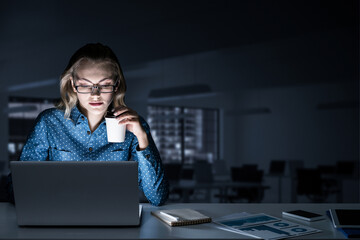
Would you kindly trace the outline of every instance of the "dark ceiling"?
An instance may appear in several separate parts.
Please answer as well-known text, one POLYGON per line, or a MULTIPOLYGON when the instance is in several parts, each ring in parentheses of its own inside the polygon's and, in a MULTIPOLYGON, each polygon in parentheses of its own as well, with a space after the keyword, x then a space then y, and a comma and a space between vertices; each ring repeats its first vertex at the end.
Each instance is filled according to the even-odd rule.
POLYGON ((168 1, 161 0, 149 1, 145 0, 125 1, 55 1, 2 1, 0 8, 1 29, 3 41, 16 42, 20 45, 24 42, 36 42, 40 45, 55 41, 63 41, 66 46, 73 39, 85 41, 91 39, 104 41, 112 46, 117 51, 121 51, 128 65, 169 57, 266 41, 322 31, 330 31, 336 29, 347 29, 355 32, 358 26, 358 1, 351 0, 343 1, 291 1, 287 0, 275 1, 268 0, 230 1, 199 0, 195 1, 168 1))

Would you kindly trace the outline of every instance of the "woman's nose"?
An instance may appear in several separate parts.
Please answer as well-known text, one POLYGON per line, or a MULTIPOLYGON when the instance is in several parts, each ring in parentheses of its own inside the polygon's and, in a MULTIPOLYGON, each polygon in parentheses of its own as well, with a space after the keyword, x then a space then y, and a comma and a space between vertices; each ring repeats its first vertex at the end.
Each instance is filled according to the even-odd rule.
POLYGON ((98 87, 93 87, 92 90, 91 95, 100 95, 100 91, 98 87))

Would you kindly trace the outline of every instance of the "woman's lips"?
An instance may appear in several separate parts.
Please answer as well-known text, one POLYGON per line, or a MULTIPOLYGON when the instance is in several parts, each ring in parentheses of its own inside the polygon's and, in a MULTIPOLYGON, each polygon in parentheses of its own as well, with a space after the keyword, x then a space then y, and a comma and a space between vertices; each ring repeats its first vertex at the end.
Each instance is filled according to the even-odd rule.
POLYGON ((103 104, 102 102, 94 102, 92 103, 88 103, 92 106, 99 106, 103 104))

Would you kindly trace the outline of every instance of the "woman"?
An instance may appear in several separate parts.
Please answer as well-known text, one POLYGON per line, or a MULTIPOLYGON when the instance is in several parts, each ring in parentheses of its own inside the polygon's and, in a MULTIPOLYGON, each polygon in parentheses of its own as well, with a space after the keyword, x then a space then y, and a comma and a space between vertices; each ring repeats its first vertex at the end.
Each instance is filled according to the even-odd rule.
POLYGON ((24 147, 20 157, 20 161, 128 161, 131 157, 139 163, 139 186, 151 204, 160 205, 166 201, 168 196, 168 183, 165 178, 159 154, 150 133, 149 127, 143 118, 125 105, 124 100, 126 86, 120 65, 115 55, 109 47, 98 44, 88 44, 76 51, 62 75, 60 84, 61 100, 57 107, 43 111, 37 118, 37 122, 24 147), (113 113, 120 124, 126 124, 126 130, 125 141, 121 143, 108 143, 104 117, 109 110, 113 113))

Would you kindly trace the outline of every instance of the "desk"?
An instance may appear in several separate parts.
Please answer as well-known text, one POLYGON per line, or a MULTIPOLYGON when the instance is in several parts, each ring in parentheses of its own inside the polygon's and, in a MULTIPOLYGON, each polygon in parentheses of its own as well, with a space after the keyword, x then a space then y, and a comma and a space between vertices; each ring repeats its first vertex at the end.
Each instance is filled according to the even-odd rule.
POLYGON ((224 181, 220 181, 208 183, 198 183, 194 181, 178 181, 180 182, 170 184, 171 190, 180 190, 182 193, 182 202, 187 203, 191 200, 189 199, 190 195, 190 192, 194 190, 201 189, 206 190, 206 196, 207 202, 211 202, 211 190, 215 189, 219 191, 220 203, 227 202, 228 198, 228 192, 233 188, 257 188, 258 191, 263 191, 269 188, 269 186, 265 186, 261 183, 251 182, 246 182, 224 181))
MULTIPOLYGON (((281 212, 298 209, 312 211, 316 213, 325 214, 325 211, 330 208, 360 208, 360 204, 169 204, 158 208, 144 203, 141 227, 111 227, 107 228, 83 227, 79 228, 75 227, 37 227, 33 228, 29 227, 18 227, 16 223, 16 217, 14 205, 7 203, 0 203, 0 239, 254 239, 242 235, 216 229, 214 223, 176 227, 171 227, 161 222, 150 214, 151 210, 182 208, 192 208, 214 218, 238 212, 260 213, 262 212, 277 217, 281 217, 281 212)), ((300 237, 303 239, 345 239, 342 234, 332 227, 330 220, 326 218, 325 220, 309 223, 302 221, 290 220, 295 222, 322 230, 323 232, 300 237)))

